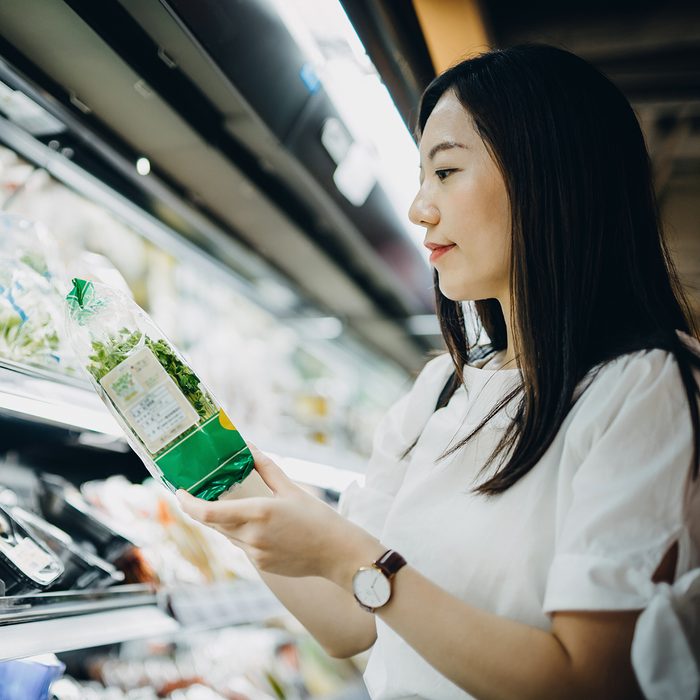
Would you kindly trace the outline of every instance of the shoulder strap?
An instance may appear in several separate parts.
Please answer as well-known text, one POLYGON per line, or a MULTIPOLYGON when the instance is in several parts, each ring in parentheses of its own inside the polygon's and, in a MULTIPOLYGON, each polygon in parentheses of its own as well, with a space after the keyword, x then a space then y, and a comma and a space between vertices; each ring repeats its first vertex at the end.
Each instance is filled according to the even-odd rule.
MULTIPOLYGON (((452 371, 440 393, 434 411, 446 406, 452 396, 458 387, 458 380, 455 370, 452 371)), ((477 361, 488 357, 496 352, 492 345, 481 345, 473 348, 470 354, 470 361, 477 361)))

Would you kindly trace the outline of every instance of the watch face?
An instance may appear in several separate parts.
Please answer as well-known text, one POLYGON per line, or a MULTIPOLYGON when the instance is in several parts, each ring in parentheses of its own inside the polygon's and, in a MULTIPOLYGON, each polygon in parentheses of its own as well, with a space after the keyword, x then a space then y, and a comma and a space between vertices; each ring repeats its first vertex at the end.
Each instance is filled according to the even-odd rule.
POLYGON ((380 607, 387 603, 391 594, 391 588, 389 580, 377 569, 373 567, 359 569, 353 579, 353 588, 355 595, 360 602, 367 607, 374 608, 380 607))

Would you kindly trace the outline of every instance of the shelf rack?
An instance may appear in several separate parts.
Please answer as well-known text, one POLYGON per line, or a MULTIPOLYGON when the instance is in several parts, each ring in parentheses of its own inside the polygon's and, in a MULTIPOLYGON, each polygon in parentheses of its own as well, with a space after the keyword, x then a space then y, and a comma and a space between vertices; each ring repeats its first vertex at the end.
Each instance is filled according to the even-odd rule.
MULTIPOLYGON (((94 446, 109 446, 120 451, 127 451, 128 447, 121 429, 87 381, 0 359, 0 416, 32 421, 80 432, 82 442, 94 446)), ((271 440, 263 436, 252 436, 252 441, 273 457, 293 480, 322 488, 340 492, 353 481, 362 479, 363 464, 360 459, 339 454, 324 446, 311 444, 298 440, 271 440), (330 464, 342 464, 344 468, 335 467, 330 464)))
POLYGON ((229 582, 156 590, 144 585, 119 586, 97 591, 57 592, 0 598, 0 661, 26 657, 51 652, 63 652, 143 638, 172 636, 182 632, 261 622, 287 614, 282 605, 261 581, 238 579, 229 582))

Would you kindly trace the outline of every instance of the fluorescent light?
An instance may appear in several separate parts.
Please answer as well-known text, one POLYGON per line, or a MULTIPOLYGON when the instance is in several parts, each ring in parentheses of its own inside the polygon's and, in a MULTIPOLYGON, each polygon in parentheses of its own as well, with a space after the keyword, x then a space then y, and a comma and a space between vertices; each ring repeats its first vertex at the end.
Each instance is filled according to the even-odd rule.
MULTIPOLYGON (((372 165, 370 170, 377 178, 402 224, 406 236, 419 251, 427 267, 429 253, 422 245, 424 230, 408 221, 408 211, 419 186, 419 163, 418 150, 389 93, 379 77, 351 23, 338 0, 328 0, 320 4, 317 0, 274 0, 274 5, 290 33, 314 65, 326 91, 355 142, 371 157, 372 165)), ((359 201, 368 182, 348 197, 359 201)))

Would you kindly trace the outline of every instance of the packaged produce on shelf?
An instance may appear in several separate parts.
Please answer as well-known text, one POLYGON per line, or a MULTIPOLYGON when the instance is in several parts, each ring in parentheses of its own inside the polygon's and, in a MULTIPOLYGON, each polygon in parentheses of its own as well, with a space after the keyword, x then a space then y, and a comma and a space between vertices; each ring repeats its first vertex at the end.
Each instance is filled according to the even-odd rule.
POLYGON ((83 589, 102 588, 124 581, 125 575, 109 562, 104 560, 77 544, 69 534, 49 523, 39 516, 16 505, 8 511, 30 534, 39 539, 60 559, 65 571, 52 587, 63 589, 83 589))
POLYGON ((51 587, 64 574, 64 567, 61 561, 41 540, 34 536, 4 507, 0 505, 0 579, 1 595, 12 595, 45 590, 51 587))
POLYGON ((35 479, 36 487, 29 498, 26 493, 23 498, 11 488, 0 486, 0 595, 3 587, 7 595, 20 595, 43 591, 98 589, 121 583, 157 583, 158 579, 138 548, 130 541, 110 527, 105 516, 89 506, 75 488, 60 477, 43 475, 35 479))
POLYGON ((172 491, 182 488, 199 497, 214 500, 241 484, 254 468, 253 458, 245 442, 220 405, 159 328, 135 302, 120 291, 98 283, 76 279, 66 301, 66 324, 76 355, 89 374, 94 387, 123 429, 131 445, 152 475, 172 491))
POLYGON ((14 258, 0 254, 0 356, 11 361, 36 365, 44 368, 59 369, 61 365, 60 341, 58 330, 60 319, 60 309, 52 295, 49 283, 33 269, 14 258))
POLYGON ((151 478, 143 484, 132 484, 122 476, 112 476, 107 479, 86 482, 81 486, 82 493, 95 510, 104 513, 107 518, 139 544, 139 550, 146 565, 154 571, 159 581, 166 585, 192 584, 203 585, 243 578, 257 580, 258 576, 243 552, 234 546, 221 534, 196 522, 183 513, 173 495, 165 491, 151 478))
MULTIPOLYGON (((80 700, 115 698, 170 698, 174 700, 214 700, 220 698, 231 700, 299 700, 316 697, 330 699, 351 687, 361 686, 359 672, 352 663, 320 656, 307 634, 299 636, 280 629, 244 626, 191 633, 177 637, 170 645, 159 642, 131 642, 124 644, 118 652, 91 654, 86 661, 86 671, 93 681, 81 682, 64 680, 55 683, 51 690, 62 700, 72 700, 70 692, 81 691, 80 700), (99 680, 105 690, 93 684, 99 680)), ((358 694, 357 698, 366 698, 366 694, 358 694)))
POLYGON ((55 287, 56 292, 60 294, 60 288, 65 282, 65 274, 61 266, 57 243, 42 223, 31 221, 18 215, 0 212, 0 251, 5 255, 14 257, 17 261, 31 268, 55 287))
POLYGON ((40 226, 21 217, 0 213, 0 357, 13 361, 71 374, 76 372, 77 366, 72 355, 61 336, 62 314, 61 296, 58 290, 63 283, 60 269, 54 261, 52 252, 56 247, 49 234, 40 226))
POLYGON ((106 516, 90 506, 75 487, 60 476, 52 474, 42 474, 38 477, 37 490, 38 501, 43 517, 54 525, 64 530, 77 540, 90 546, 102 558, 112 563, 118 562, 134 549, 134 545, 106 516))

